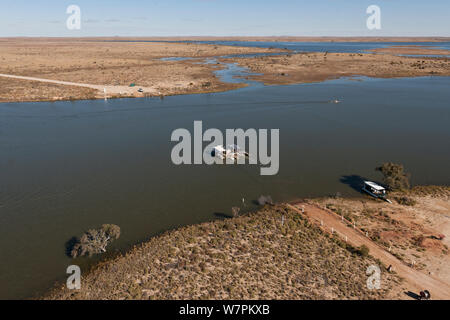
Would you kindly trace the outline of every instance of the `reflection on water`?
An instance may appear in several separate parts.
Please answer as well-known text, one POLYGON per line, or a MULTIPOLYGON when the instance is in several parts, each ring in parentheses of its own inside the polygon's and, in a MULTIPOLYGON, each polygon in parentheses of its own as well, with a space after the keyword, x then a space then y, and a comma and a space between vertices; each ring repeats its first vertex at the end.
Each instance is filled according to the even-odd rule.
MULTIPOLYGON (((74 262, 65 255, 65 243, 87 229, 106 223, 118 224, 122 230, 122 236, 112 247, 123 250, 138 242, 167 229, 213 219, 231 214, 231 207, 240 205, 246 198, 246 210, 254 209, 253 201, 262 194, 269 195, 276 201, 340 193, 349 196, 360 196, 350 183, 352 175, 376 180, 378 175, 373 168, 385 161, 401 162, 411 172, 413 184, 450 184, 450 150, 447 145, 450 138, 450 77, 428 77, 412 79, 366 79, 362 81, 336 80, 323 83, 286 86, 257 86, 224 93, 167 97, 163 99, 126 99, 99 101, 0 104, 0 249, 2 262, 0 266, 0 298, 23 298, 46 288, 56 280, 64 279, 66 267, 74 262), (258 166, 174 166, 170 159, 172 130, 179 128, 192 128, 194 120, 202 120, 205 128, 247 128, 280 129, 280 173, 276 176, 260 176, 258 166), (340 104, 327 103, 335 99, 343 100, 340 104)), ((86 267, 90 259, 76 261, 86 267)))

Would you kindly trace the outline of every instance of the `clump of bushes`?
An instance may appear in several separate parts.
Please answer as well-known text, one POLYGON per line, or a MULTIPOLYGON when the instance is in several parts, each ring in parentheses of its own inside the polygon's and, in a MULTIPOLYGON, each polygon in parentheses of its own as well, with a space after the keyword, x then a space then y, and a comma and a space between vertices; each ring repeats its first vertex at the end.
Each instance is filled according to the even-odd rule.
POLYGON ((368 247, 365 245, 361 245, 356 251, 357 254, 363 257, 368 257, 370 251, 368 247))
POLYGON ((395 199, 399 204, 407 206, 414 206, 418 203, 414 199, 406 196, 401 196, 403 197, 396 197, 395 199))
POLYGON ((405 190, 410 188, 409 178, 407 174, 405 173, 403 165, 390 162, 387 162, 376 168, 376 170, 381 172, 384 176, 383 181, 390 189, 395 190, 405 190))
POLYGON ((81 238, 76 240, 70 253, 71 257, 75 258, 87 255, 91 256, 95 254, 105 253, 107 245, 120 237, 120 229, 117 225, 109 224, 103 224, 101 228, 89 230, 82 235, 81 238))

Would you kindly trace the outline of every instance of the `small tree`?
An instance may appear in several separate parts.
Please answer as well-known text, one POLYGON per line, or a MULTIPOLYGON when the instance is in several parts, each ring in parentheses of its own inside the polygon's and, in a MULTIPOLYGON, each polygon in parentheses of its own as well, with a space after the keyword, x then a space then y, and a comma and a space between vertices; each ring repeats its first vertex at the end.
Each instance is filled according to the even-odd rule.
POLYGON ((81 238, 77 240, 73 247, 71 251, 71 256, 74 258, 87 255, 91 256, 94 254, 98 254, 106 252, 106 248, 110 242, 114 241, 120 237, 120 228, 116 225, 108 224, 104 224, 101 228, 97 229, 93 229, 89 230, 81 236, 81 238))
POLYGON ((403 165, 389 162, 383 164, 379 167, 376 168, 376 170, 381 172, 384 176, 383 181, 388 187, 394 190, 402 190, 409 189, 410 185, 408 175, 404 171, 403 165))

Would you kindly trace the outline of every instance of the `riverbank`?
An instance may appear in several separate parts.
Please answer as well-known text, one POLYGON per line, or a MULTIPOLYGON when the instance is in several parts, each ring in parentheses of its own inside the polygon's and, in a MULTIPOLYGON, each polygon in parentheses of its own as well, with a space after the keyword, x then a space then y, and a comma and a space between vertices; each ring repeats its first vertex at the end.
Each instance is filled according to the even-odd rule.
POLYGON ((351 235, 345 240, 338 234, 331 235, 325 224, 317 224, 309 218, 310 212, 317 210, 331 215, 338 213, 355 222, 362 231, 369 233, 369 239, 393 259, 398 259, 405 269, 412 268, 411 274, 419 272, 423 282, 430 277, 445 288, 449 283, 447 266, 449 261, 448 244, 449 235, 450 187, 417 187, 407 193, 396 193, 389 195, 395 202, 391 205, 369 198, 348 199, 332 197, 296 202, 297 209, 287 204, 264 207, 257 212, 223 220, 185 227, 164 234, 136 247, 125 255, 99 265, 89 273, 83 276, 81 290, 71 291, 62 287, 54 289, 44 299, 410 299, 412 294, 422 283, 414 285, 415 278, 402 270, 392 273, 386 272, 387 265, 351 245, 351 235), (366 268, 373 263, 382 267, 382 285, 380 290, 368 290, 366 284, 366 268), (443 240, 434 239, 440 232, 445 236, 443 240), (417 263, 412 267, 410 257, 416 257, 417 263), (405 206, 404 197, 414 201, 405 206), (306 208, 306 214, 301 213, 301 207, 306 208), (391 252, 386 246, 391 242, 391 252))
MULTIPOLYGON (((251 79, 274 85, 315 82, 343 77, 364 76, 380 78, 413 77, 433 75, 442 76, 450 76, 450 64, 448 58, 423 58, 398 56, 398 54, 443 54, 449 50, 400 46, 388 48, 376 49, 375 52, 387 54, 345 53, 329 53, 315 52, 284 55, 255 56, 245 57, 241 55, 288 52, 288 49, 247 47, 182 42, 148 42, 158 40, 146 38, 82 38, 78 39, 58 38, 5 38, 0 40, 0 75, 0 102, 15 102, 77 100, 129 97, 160 96, 201 93, 220 92, 244 87, 245 83, 226 83, 214 73, 227 67, 223 63, 236 63, 259 75, 252 75, 251 79), (230 55, 234 57, 220 59, 215 63, 206 63, 208 59, 230 55), (161 60, 168 57, 183 59, 161 60)), ((290 41, 360 41, 365 38, 291 38, 290 41)), ((443 39, 437 38, 396 38, 389 41, 437 41, 443 39)), ((284 41, 284 38, 262 38, 258 40, 284 41)), ((369 39, 371 41, 388 41, 384 38, 369 39)), ((238 40, 250 40, 254 38, 244 38, 238 40)), ((196 40, 207 40, 210 38, 201 38, 196 40)), ((181 40, 173 37, 172 41, 181 40)))

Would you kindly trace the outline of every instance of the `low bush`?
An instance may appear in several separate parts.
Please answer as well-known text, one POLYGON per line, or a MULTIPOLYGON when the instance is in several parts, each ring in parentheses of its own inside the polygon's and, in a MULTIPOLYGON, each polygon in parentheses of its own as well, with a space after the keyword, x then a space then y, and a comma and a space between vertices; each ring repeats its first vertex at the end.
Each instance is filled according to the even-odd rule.
POLYGON ((414 199, 406 196, 402 196, 400 197, 396 197, 395 199, 399 204, 407 206, 414 206, 418 203, 414 199))

